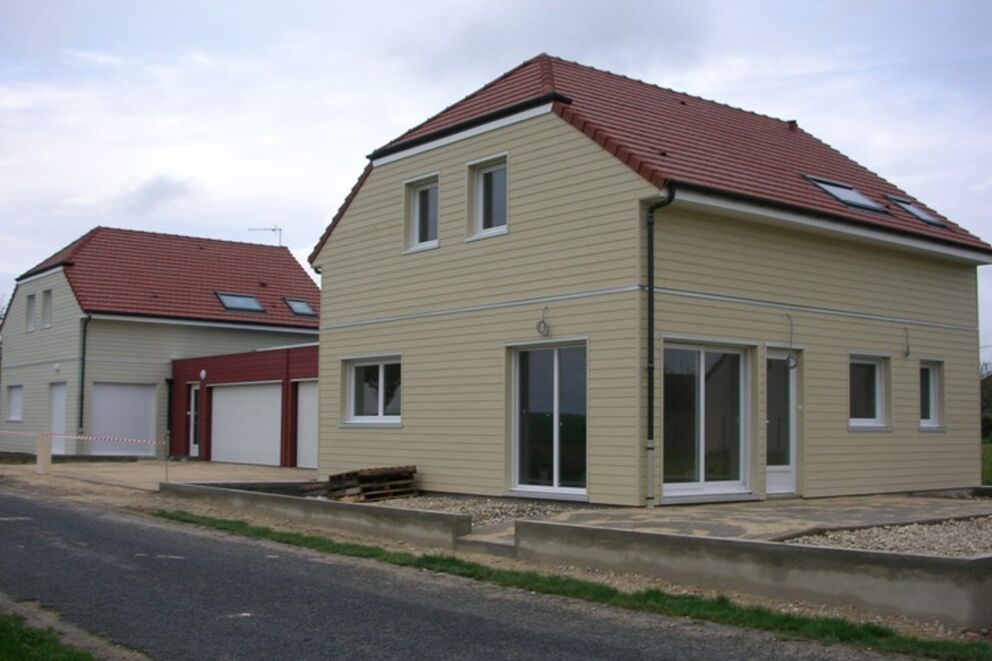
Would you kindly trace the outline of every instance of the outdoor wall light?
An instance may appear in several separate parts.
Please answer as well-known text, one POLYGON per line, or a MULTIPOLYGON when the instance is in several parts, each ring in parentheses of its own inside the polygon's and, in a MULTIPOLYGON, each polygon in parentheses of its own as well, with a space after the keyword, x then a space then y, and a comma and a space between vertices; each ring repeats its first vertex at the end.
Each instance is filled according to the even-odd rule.
POLYGON ((205 369, 201 369, 199 373, 199 377, 201 381, 205 380, 207 376, 207 373, 205 369))

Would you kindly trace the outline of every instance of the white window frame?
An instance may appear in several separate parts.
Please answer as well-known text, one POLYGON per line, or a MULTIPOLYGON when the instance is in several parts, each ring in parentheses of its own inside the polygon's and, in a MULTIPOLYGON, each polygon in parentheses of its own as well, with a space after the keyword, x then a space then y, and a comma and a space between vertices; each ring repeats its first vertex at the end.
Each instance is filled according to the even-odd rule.
POLYGON ((406 198, 407 210, 407 243, 404 253, 408 253, 434 249, 439 247, 440 223, 440 193, 439 178, 437 174, 427 175, 406 183, 407 194, 406 198), (419 192, 430 188, 437 188, 437 217, 436 228, 437 236, 431 240, 421 240, 419 233, 419 192))
POLYGON ((42 292, 41 317, 41 324, 42 328, 48 328, 52 327, 53 311, 53 294, 51 289, 47 289, 42 292))
POLYGON ((847 403, 849 415, 848 422, 851 429, 861 429, 885 428, 887 423, 886 419, 887 367, 887 357, 853 354, 849 357, 847 381, 848 385, 848 394, 847 403), (850 368, 856 364, 867 364, 875 367, 875 416, 871 418, 857 418, 851 417, 850 404, 850 368))
POLYGON ((36 328, 36 298, 35 294, 29 294, 26 299, 26 332, 33 332, 36 328))
POLYGON ((559 435, 560 429, 557 423, 553 430, 553 486, 523 484, 520 480, 520 439, 519 435, 520 413, 520 352, 531 350, 553 350, 553 412, 554 420, 560 423, 559 398, 560 391, 559 350, 580 347, 586 349, 586 415, 588 421, 589 364, 589 351, 587 338, 571 339, 562 337, 561 339, 510 345, 513 349, 512 362, 512 396, 513 408, 511 417, 513 446, 512 451, 512 482, 511 491, 531 495, 546 495, 564 499, 586 500, 588 492, 589 444, 588 427, 586 442, 586 487, 559 487, 560 475, 560 440, 559 435))
MULTIPOLYGON (((701 344, 664 341, 662 345, 662 361, 665 349, 679 349, 699 352, 700 369, 696 395, 699 405, 696 412, 699 439, 696 450, 700 481, 680 483, 662 483, 662 496, 672 498, 717 495, 737 495, 750 493, 751 469, 751 352, 747 346, 716 344, 701 344), (726 481, 705 481, 705 357, 707 352, 716 352, 740 355, 740 409, 740 433, 739 456, 741 479, 726 481)), ((664 366, 661 371, 661 392, 664 393, 664 366)), ((662 425, 662 439, 659 449, 663 453, 664 434, 662 425)))
POLYGON ((471 171, 471 180, 473 200, 472 232, 467 241, 472 241, 507 234, 509 225, 509 189, 510 177, 507 153, 486 158, 469 164, 471 171), (505 190, 506 208, 504 221, 503 225, 483 229, 484 174, 500 169, 505 170, 506 192, 505 190))
MULTIPOLYGON (((923 418, 921 414, 919 423, 921 428, 931 430, 940 428, 942 424, 941 398, 942 374, 942 365, 939 361, 927 360, 922 360, 920 363, 920 371, 926 369, 929 374, 930 395, 929 400, 930 414, 930 418, 923 418)), ((922 389, 922 379, 919 385, 922 389)))
POLYGON ((11 385, 7 387, 6 414, 6 422, 23 422, 24 389, 23 385, 11 385), (14 406, 14 393, 18 394, 16 410, 14 406))
POLYGON ((347 400, 346 423, 352 425, 399 426, 402 422, 402 391, 403 375, 402 362, 400 356, 389 356, 376 358, 352 360, 347 361, 347 400), (354 393, 357 367, 378 366, 378 376, 379 380, 377 416, 363 416, 355 415, 355 402, 354 393), (385 400, 385 390, 384 386, 385 376, 385 369, 386 365, 399 365, 401 377, 401 415, 391 416, 384 414, 385 400))

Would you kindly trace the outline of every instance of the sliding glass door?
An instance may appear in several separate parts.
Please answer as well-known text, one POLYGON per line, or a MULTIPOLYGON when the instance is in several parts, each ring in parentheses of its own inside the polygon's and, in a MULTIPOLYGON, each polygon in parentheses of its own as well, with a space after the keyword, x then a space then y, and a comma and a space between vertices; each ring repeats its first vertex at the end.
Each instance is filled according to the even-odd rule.
POLYGON ((733 349, 673 346, 666 346, 664 353, 663 459, 665 494, 722 493, 743 491, 747 484, 746 461, 746 366, 743 352, 733 349))
POLYGON ((516 487, 525 490, 548 491, 580 494, 586 491, 586 426, 587 414, 586 351, 583 345, 519 350, 516 355, 516 487))

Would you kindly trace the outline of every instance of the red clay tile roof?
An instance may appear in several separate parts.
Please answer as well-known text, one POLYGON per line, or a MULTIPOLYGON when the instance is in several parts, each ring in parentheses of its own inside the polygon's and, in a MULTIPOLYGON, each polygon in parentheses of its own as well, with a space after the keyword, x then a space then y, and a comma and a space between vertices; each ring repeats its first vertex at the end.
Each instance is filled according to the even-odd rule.
MULTIPOLYGON (((695 188, 826 216, 836 220, 990 252, 992 247, 877 175, 792 123, 659 87, 543 54, 527 61, 377 150, 372 159, 517 108, 554 99, 552 110, 660 189, 670 180, 678 187, 695 188), (888 213, 851 208, 807 181, 807 174, 849 184, 886 208, 888 213), (887 195, 908 199, 946 224, 944 228, 927 225, 887 199, 887 195)), ((313 258, 333 229, 331 225, 314 252, 313 258)))
POLYGON ((304 300, 319 314, 319 289, 287 248, 103 227, 97 227, 20 276, 19 280, 61 265, 82 309, 86 312, 310 328, 318 328, 318 318, 294 315, 285 302, 284 297, 304 300), (239 312, 226 310, 217 297, 216 292, 254 295, 266 312, 239 312))

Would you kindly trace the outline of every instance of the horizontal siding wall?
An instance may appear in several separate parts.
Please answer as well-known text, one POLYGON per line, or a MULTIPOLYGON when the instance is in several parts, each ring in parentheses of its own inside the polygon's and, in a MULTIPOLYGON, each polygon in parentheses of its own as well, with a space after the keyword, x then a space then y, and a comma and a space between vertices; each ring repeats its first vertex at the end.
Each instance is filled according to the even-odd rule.
MULTIPOLYGON (((49 387, 51 383, 65 383, 67 404, 66 425, 70 432, 75 430, 78 381, 79 332, 81 311, 67 280, 60 270, 18 286, 12 299, 3 329, 3 352, 0 373, 0 431, 36 433, 50 430, 49 387), (7 388, 12 385, 23 386, 23 421, 9 422, 7 388), (53 310, 51 327, 43 328, 41 324, 42 291, 52 290, 53 310), (26 299, 31 293, 35 295, 35 331, 26 331, 26 299)), ((35 452, 35 439, 0 435, 0 451, 20 451, 35 452)))
MULTIPOLYGON (((806 497, 974 486, 980 482, 979 409, 977 331, 936 328, 916 321, 975 327, 977 323, 975 267, 748 223, 680 212, 676 206, 659 214, 656 287, 877 315, 899 317, 907 321, 883 321, 759 305, 696 299, 659 292, 656 317, 659 346, 665 337, 722 339, 750 343, 755 371, 751 407, 752 487, 756 493, 764 494, 765 412, 765 349, 789 345, 791 316, 793 345, 801 349, 798 490, 806 497), (890 417, 887 431, 849 431, 849 359, 852 351, 889 355, 888 397, 890 417), (919 430, 919 366, 922 359, 943 361, 944 432, 919 430), (910 356, 904 356, 908 331, 910 356)), ((656 410, 663 412, 660 392, 656 410)))
POLYGON ((631 285, 637 281, 638 198, 657 192, 636 174, 568 124, 549 114, 379 167, 373 170, 316 261, 323 274, 322 325, 544 295, 631 285), (470 161, 506 152, 508 167, 508 234, 468 243, 470 161), (439 172, 439 248, 405 255, 405 180, 439 172))
MULTIPOLYGON (((311 342, 314 336, 295 333, 283 333, 125 321, 96 320, 89 322, 86 373, 86 400, 92 402, 90 393, 94 382, 106 382, 140 384, 154 384, 158 386, 156 434, 159 440, 166 440, 168 393, 164 381, 171 376, 173 359, 242 352, 265 347, 311 342)), ((90 423, 90 411, 87 405, 83 423, 88 431, 90 423)))
POLYGON ((921 255, 739 220, 727 220, 698 213, 688 213, 676 207, 660 212, 658 219, 657 286, 872 314, 973 326, 977 324, 975 267, 921 255))
MULTIPOLYGON (((321 336, 320 367, 320 428, 319 471, 321 475, 377 465, 417 464, 421 489, 498 496, 511 488, 511 350, 506 343, 541 341, 534 327, 544 311, 541 304, 516 308, 455 314, 436 318, 379 324, 355 329, 324 331, 321 336), (402 428, 352 428, 345 426, 345 358, 373 354, 400 354, 402 366, 402 428)), ((588 491, 591 502, 639 505, 641 486, 635 477, 639 469, 637 379, 640 368, 637 338, 637 292, 581 300, 550 303, 546 316, 554 338, 588 337, 588 491)))

